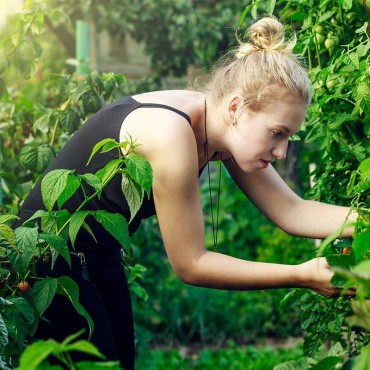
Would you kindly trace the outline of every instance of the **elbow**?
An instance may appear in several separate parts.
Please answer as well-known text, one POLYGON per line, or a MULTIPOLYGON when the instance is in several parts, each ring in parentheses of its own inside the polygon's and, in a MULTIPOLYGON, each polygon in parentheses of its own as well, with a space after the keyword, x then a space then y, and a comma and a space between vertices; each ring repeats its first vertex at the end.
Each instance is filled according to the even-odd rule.
POLYGON ((198 270, 196 268, 193 263, 188 265, 184 266, 173 266, 174 271, 179 279, 184 283, 188 285, 197 286, 202 286, 199 276, 196 271, 198 270))

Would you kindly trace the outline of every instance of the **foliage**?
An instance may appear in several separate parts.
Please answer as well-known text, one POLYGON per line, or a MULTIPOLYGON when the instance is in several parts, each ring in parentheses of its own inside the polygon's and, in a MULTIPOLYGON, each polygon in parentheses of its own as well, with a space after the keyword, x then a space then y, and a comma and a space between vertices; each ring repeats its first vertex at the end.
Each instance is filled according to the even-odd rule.
POLYGON ((104 359, 104 357, 94 345, 85 340, 76 340, 81 333, 80 332, 67 337, 61 344, 53 340, 39 340, 34 342, 24 350, 20 358, 20 362, 18 370, 34 370, 49 369, 51 368, 56 370, 66 368, 73 370, 106 369, 119 370, 120 368, 118 362, 73 361, 73 354, 80 353, 88 354, 89 356, 104 359), (47 360, 52 359, 52 364, 47 360))
POLYGON ((231 341, 223 348, 211 349, 213 348, 192 348, 182 347, 179 349, 174 349, 168 350, 164 349, 153 349, 144 357, 138 359, 137 370, 146 369, 156 370, 163 369, 176 369, 185 370, 189 369, 200 370, 205 370, 222 369, 227 368, 233 370, 261 370, 272 369, 274 365, 287 359, 297 359, 301 354, 302 350, 300 345, 290 348, 274 348, 268 345, 262 348, 253 346, 243 347, 237 346, 231 341))
MULTIPOLYGON (((82 2, 74 2, 72 7, 69 2, 58 0, 48 0, 48 6, 52 9, 62 9, 68 15, 72 22, 70 27, 63 27, 63 33, 73 33, 73 25, 78 18, 87 21, 93 21, 98 30, 106 30, 116 39, 123 40, 127 35, 144 44, 145 50, 151 60, 151 68, 154 75, 163 77, 171 74, 177 76, 183 76, 190 65, 195 64, 208 67, 218 58, 220 51, 225 51, 234 38, 234 31, 238 17, 244 6, 243 2, 236 0, 206 0, 200 1, 174 0, 108 0, 104 1, 90 0, 82 2)), ((59 34, 60 28, 57 28, 59 34)), ((59 27, 60 23, 56 22, 59 27)))
MULTIPOLYGON (((286 21, 290 20, 298 38, 297 51, 301 52, 307 59, 313 90, 313 103, 309 111, 304 134, 306 142, 317 143, 320 156, 315 173, 315 186, 308 192, 307 197, 329 203, 350 205, 359 215, 353 240, 340 239, 341 230, 337 231, 320 245, 317 255, 325 255, 336 273, 333 279, 333 284, 346 290, 351 286, 357 286, 357 299, 342 298, 335 300, 328 300, 306 291, 293 291, 285 298, 285 303, 299 307, 302 327, 305 332, 304 352, 308 357, 293 363, 284 364, 276 369, 331 369, 335 366, 341 366, 345 360, 344 354, 351 357, 346 363, 347 368, 365 369, 370 360, 368 356, 369 334, 368 324, 370 312, 367 304, 370 290, 369 267, 369 234, 370 230, 369 215, 369 180, 370 130, 369 121, 370 109, 369 72, 369 2, 351 1, 281 1, 276 4, 269 2, 271 14, 274 10, 278 17, 286 21), (323 345, 328 341, 335 343, 333 355, 325 358, 318 353, 323 345)), ((260 1, 254 1, 246 9, 244 15, 251 11, 254 18, 263 5, 260 1)))
MULTIPOLYGON (((41 182, 41 193, 46 210, 39 210, 21 226, 13 229, 5 223, 18 218, 10 215, 0 215, 1 259, 2 267, 0 272, 1 280, 1 298, 0 321, 1 345, 0 350, 6 363, 10 364, 16 355, 24 351, 25 341, 35 333, 39 320, 54 298, 55 294, 61 294, 69 298, 78 313, 87 319, 91 333, 95 325, 89 315, 78 301, 79 291, 77 284, 69 277, 63 276, 56 278, 38 278, 36 270, 36 266, 39 261, 50 262, 52 267, 59 256, 71 265, 69 243, 73 248, 79 229, 84 228, 95 238, 93 232, 85 221, 88 216, 93 216, 120 244, 124 248, 129 246, 128 222, 121 214, 112 214, 103 210, 85 210, 84 206, 92 199, 99 196, 112 178, 118 174, 122 175, 122 191, 130 205, 131 217, 134 217, 143 200, 144 192, 150 193, 152 174, 150 165, 134 151, 135 145, 131 142, 118 143, 111 139, 105 139, 95 145, 89 160, 99 152, 117 150, 118 158, 109 162, 95 173, 75 174, 73 170, 57 169, 46 173, 41 182), (72 214, 62 208, 64 203, 75 194, 79 187, 83 189, 84 200, 72 214), (92 194, 87 196, 86 187, 94 188, 92 194), (35 219, 40 219, 39 225, 31 222, 35 219), (121 148, 124 148, 125 155, 121 155, 121 148)), ((136 274, 131 276, 131 281, 140 276, 140 269, 136 274)))

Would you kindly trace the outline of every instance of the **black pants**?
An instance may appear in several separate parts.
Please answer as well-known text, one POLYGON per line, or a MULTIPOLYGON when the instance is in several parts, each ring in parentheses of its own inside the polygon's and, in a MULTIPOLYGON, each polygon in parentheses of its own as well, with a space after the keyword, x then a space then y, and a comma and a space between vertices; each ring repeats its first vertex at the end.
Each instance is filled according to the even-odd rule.
MULTIPOLYGON (((105 355, 107 360, 119 360, 124 370, 133 370, 135 360, 133 319, 130 294, 126 278, 122 266, 120 274, 115 273, 114 277, 110 273, 98 276, 90 271, 88 280, 85 273, 83 275, 79 257, 72 256, 72 270, 59 256, 54 269, 49 271, 49 264, 41 263, 37 270, 40 275, 57 276, 68 275, 78 284, 80 292, 79 301, 90 315, 94 323, 95 328, 90 341, 97 346, 101 353, 105 355)), ((45 311, 44 316, 49 321, 41 320, 34 337, 44 339, 53 338, 58 341, 64 340, 67 336, 85 328, 84 338, 87 338, 89 331, 86 319, 77 313, 71 302, 65 297, 61 295, 56 295, 50 307, 45 311)), ((76 355, 76 361, 86 359, 93 360, 90 356, 76 355)), ((87 268, 89 268, 89 262, 87 258, 87 268)))

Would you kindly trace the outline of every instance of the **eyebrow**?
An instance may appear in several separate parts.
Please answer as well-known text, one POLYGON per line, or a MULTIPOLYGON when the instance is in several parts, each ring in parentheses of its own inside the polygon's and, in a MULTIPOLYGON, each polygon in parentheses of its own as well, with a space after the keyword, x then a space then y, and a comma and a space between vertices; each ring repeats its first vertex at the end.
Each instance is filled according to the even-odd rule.
POLYGON ((290 135, 292 134, 291 131, 287 126, 283 125, 277 125, 278 128, 282 129, 290 135))

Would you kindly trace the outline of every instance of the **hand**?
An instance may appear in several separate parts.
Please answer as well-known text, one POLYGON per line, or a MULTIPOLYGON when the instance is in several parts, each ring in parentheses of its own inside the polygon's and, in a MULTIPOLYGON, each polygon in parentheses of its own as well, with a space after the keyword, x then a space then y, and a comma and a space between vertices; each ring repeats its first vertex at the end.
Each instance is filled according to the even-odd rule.
MULTIPOLYGON (((342 289, 334 287, 330 282, 331 278, 333 277, 334 273, 327 262, 326 258, 320 257, 308 261, 299 265, 302 274, 303 282, 303 286, 310 289, 319 294, 325 297, 330 298, 337 297, 342 293, 342 289)), ((344 293, 349 296, 353 296, 357 293, 355 288, 351 288, 344 293)))

